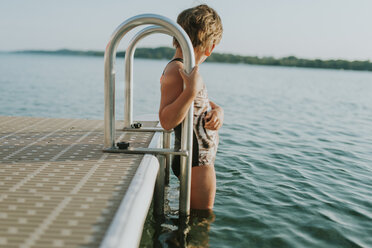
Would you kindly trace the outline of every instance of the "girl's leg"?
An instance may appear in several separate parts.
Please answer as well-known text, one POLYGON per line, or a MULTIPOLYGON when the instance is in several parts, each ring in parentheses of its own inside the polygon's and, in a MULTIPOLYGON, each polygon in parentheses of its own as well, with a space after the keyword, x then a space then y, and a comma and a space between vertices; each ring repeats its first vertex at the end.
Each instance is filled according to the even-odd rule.
POLYGON ((214 167, 213 165, 203 166, 192 167, 191 190, 191 209, 212 209, 214 204, 216 189, 216 177, 214 167))

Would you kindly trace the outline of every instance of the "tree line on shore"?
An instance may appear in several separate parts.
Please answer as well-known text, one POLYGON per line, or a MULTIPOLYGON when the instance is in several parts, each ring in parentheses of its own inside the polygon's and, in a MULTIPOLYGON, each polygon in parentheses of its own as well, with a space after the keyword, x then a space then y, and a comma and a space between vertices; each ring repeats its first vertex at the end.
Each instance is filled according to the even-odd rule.
MULTIPOLYGON (((296 67, 315 68, 334 69, 353 70, 372 71, 372 62, 368 60, 366 61, 351 61, 338 59, 334 60, 306 59, 299 58, 292 56, 280 58, 268 57, 246 56, 223 53, 214 53, 205 61, 208 62, 243 64, 262 65, 279 66, 296 67)), ((174 49, 169 47, 160 47, 156 48, 138 48, 135 52, 135 57, 139 58, 156 59, 171 59, 174 54, 174 49)), ((74 50, 63 49, 54 51, 36 50, 32 50, 18 51, 15 53, 51 54, 62 55, 100 56, 104 56, 104 52, 100 51, 80 51, 74 50)), ((117 57, 124 57, 126 53, 121 51, 117 53, 117 57)))

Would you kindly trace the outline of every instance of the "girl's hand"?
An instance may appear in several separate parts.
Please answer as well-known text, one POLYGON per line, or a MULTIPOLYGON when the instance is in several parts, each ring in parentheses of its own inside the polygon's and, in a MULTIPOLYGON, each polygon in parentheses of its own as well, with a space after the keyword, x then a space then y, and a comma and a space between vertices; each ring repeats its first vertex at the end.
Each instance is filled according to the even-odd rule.
POLYGON ((205 121, 205 125, 203 126, 207 129, 212 130, 216 130, 220 129, 223 124, 224 116, 224 114, 222 108, 218 107, 220 108, 215 108, 211 110, 211 111, 207 113, 204 119, 205 121))
POLYGON ((189 90, 195 95, 202 89, 204 85, 203 80, 200 74, 199 75, 199 70, 198 66, 195 66, 191 72, 191 73, 187 74, 184 70, 180 69, 179 71, 182 78, 185 84, 186 88, 184 89, 189 90))

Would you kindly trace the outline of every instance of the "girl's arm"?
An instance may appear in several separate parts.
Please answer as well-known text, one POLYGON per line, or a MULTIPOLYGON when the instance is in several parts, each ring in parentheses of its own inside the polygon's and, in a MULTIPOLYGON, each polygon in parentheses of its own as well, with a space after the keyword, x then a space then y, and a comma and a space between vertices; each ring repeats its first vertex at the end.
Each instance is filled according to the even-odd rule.
POLYGON ((163 77, 161 84, 161 100, 159 112, 159 119, 161 124, 164 129, 169 130, 175 127, 182 122, 186 115, 189 108, 195 97, 198 92, 202 89, 203 85, 202 79, 198 71, 198 66, 194 67, 190 74, 186 74, 183 70, 181 65, 176 65, 168 69, 163 77), (185 88, 183 91, 183 82, 185 82, 185 88))
POLYGON ((207 113, 205 117, 205 123, 204 127, 207 129, 213 130, 217 130, 221 128, 223 124, 224 118, 224 113, 223 108, 211 101, 210 102, 210 103, 212 110, 207 113))

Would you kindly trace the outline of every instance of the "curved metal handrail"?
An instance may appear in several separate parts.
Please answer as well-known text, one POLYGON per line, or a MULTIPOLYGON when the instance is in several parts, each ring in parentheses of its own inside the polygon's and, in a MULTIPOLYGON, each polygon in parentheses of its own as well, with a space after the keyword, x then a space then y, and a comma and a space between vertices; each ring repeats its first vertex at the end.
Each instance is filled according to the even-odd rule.
POLYGON ((114 105, 115 79, 115 63, 117 48, 120 41, 124 35, 134 28, 141 25, 158 25, 170 31, 179 42, 184 56, 184 63, 186 72, 190 72, 194 66, 194 56, 192 44, 184 30, 176 23, 165 17, 153 14, 143 14, 130 18, 119 25, 112 35, 105 51, 104 61, 105 101, 105 123, 104 134, 105 132, 104 144, 105 148, 114 147, 115 131, 115 109, 114 105))
POLYGON ((133 66, 134 56, 135 50, 139 41, 148 36, 155 33, 160 33, 172 36, 172 33, 168 30, 160 26, 150 26, 145 28, 139 32, 133 37, 128 46, 126 50, 125 57, 125 90, 124 95, 125 93, 124 114, 124 128, 130 128, 133 121, 133 66))
MULTIPOLYGON (((124 92, 125 96, 124 111, 124 131, 133 131, 131 124, 133 124, 133 70, 134 54, 138 43, 144 38, 152 34, 156 33, 160 33, 172 36, 170 31, 160 26, 150 26, 145 28, 139 32, 133 37, 128 46, 126 50, 125 57, 125 88, 124 92)), ((165 161, 165 184, 169 186, 169 176, 170 168, 171 154, 167 153, 165 161)), ((171 148, 171 135, 169 131, 162 129, 163 133, 163 148, 171 148)), ((146 129, 136 129, 136 131, 146 131, 146 129)), ((150 128, 154 130, 158 128, 150 128)))
MULTIPOLYGON (((185 71, 190 73, 195 63, 193 46, 186 32, 175 22, 163 16, 152 14, 144 14, 130 18, 119 25, 112 35, 105 51, 104 62, 105 106, 104 125, 104 142, 105 150, 116 149, 115 146, 115 63, 117 48, 124 35, 134 28, 141 25, 155 25, 159 27, 150 27, 139 32, 130 44, 131 50, 126 56, 126 61, 129 60, 129 66, 126 62, 126 79, 131 85, 132 75, 132 67, 133 55, 137 42, 142 38, 152 33, 156 32, 165 33, 174 36, 178 41, 182 50, 184 58, 184 65, 185 71)), ((190 212, 191 176, 192 141, 193 137, 193 102, 182 124, 181 149, 188 152, 188 156, 181 156, 180 199, 180 216, 188 216, 190 212)), ((132 106, 132 84, 130 88, 126 90, 130 96, 126 101, 128 103, 125 108, 132 106)), ((131 121, 131 117, 125 121, 131 121)))

